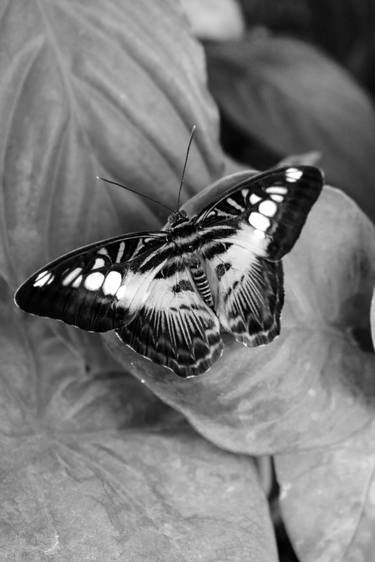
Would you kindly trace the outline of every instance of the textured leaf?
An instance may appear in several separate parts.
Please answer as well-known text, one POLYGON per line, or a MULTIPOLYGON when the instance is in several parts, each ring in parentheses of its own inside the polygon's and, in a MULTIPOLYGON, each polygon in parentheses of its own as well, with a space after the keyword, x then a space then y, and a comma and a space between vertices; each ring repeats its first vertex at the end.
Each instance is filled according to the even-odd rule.
POLYGON ((217 113, 206 90, 201 49, 187 33, 185 19, 173 2, 111 2, 58 0, 49 2, 3 2, 0 14, 0 67, 2 78, 0 97, 0 145, 2 186, 0 308, 0 470, 2 476, 0 490, 0 559, 42 561, 51 560, 189 560, 245 559, 267 562, 276 560, 275 544, 267 506, 251 460, 220 451, 193 432, 180 416, 161 403, 145 386, 126 374, 101 346, 99 338, 47 320, 23 315, 11 301, 16 282, 48 259, 85 242, 142 227, 156 227, 166 215, 134 195, 107 188, 94 180, 97 174, 113 177, 174 206, 191 124, 198 123, 199 130, 190 159, 184 196, 188 197, 219 174, 224 161, 217 143, 217 113))
POLYGON ((286 525, 298 556, 304 562, 372 562, 375 548, 374 530, 375 520, 375 455, 374 450, 375 424, 373 423, 363 431, 334 448, 288 455, 280 455, 275 458, 277 474, 281 487, 281 505, 286 525))
POLYGON ((244 33, 245 23, 237 0, 205 0, 205 3, 198 0, 181 0, 181 3, 186 13, 191 25, 192 31, 197 37, 207 40, 225 40, 238 38, 244 33))
MULTIPOLYGON (((127 350, 108 335, 108 340, 126 366, 131 360, 131 369, 162 399, 180 410, 200 432, 214 442, 230 450, 258 454, 308 448, 333 444, 350 435, 372 419, 375 394, 375 355, 360 348, 354 336, 361 337, 362 345, 368 345, 370 300, 375 276, 375 234, 373 225, 349 198, 337 190, 326 188, 314 207, 297 244, 285 260, 285 305, 281 320, 281 336, 268 346, 248 349, 229 340, 223 356, 208 373, 194 379, 180 380, 164 368, 150 368, 149 362, 127 350)), ((201 208, 210 195, 208 188, 187 204, 186 209, 201 208)), ((229 179, 212 186, 211 193, 223 190, 234 180, 229 179)), ((246 172, 233 177, 244 177, 246 172)))
POLYGON ((251 460, 220 451, 195 434, 177 414, 170 410, 134 379, 117 372, 100 376, 86 373, 84 360, 52 332, 47 322, 21 324, 10 305, 2 302, 0 320, 8 329, 0 332, 1 364, 0 375, 0 468, 2 476, 0 490, 1 559, 8 560, 15 556, 37 562, 53 555, 59 560, 218 560, 244 559, 268 562, 277 560, 268 509, 251 460))
POLYGON ((232 121, 240 131, 256 139, 281 157, 310 150, 319 150, 322 154, 321 165, 324 169, 329 183, 339 186, 350 194, 371 217, 375 217, 374 172, 371 162, 375 149, 375 111, 368 97, 346 72, 311 46, 291 39, 254 34, 246 40, 207 46, 210 87, 224 115, 232 121))
POLYGON ((154 3, 109 2, 105 7, 99 2, 65 0, 48 2, 7 2, 2 11, 0 40, 2 87, 0 110, 2 130, 0 148, 3 176, 3 207, 9 233, 5 238, 4 272, 19 271, 18 279, 51 257, 97 237, 137 229, 141 226, 156 227, 166 213, 139 197, 104 185, 95 179, 96 175, 110 176, 129 184, 144 193, 154 193, 162 202, 174 205, 191 125, 195 123, 200 127, 190 159, 184 196, 188 196, 219 173, 222 165, 221 154, 216 141, 216 112, 204 87, 202 51, 181 25, 181 17, 173 1, 164 0, 162 8, 154 3))

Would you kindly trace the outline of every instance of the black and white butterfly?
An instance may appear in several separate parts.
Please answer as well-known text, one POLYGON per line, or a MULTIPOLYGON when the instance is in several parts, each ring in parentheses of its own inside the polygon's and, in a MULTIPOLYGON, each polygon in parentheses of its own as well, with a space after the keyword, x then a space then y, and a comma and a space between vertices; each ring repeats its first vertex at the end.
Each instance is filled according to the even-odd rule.
POLYGON ((280 333, 280 314, 283 304, 283 271, 280 259, 293 248, 311 208, 322 190, 323 176, 319 169, 309 166, 287 166, 241 180, 222 195, 213 200, 198 214, 189 218, 183 210, 172 213, 162 231, 130 233, 83 247, 59 258, 32 275, 16 292, 15 301, 23 310, 35 314, 59 319, 83 329, 96 332, 116 331, 121 340, 135 351, 157 363, 168 367, 181 377, 190 377, 204 373, 221 356, 223 348, 222 331, 230 332, 239 343, 252 347, 271 342, 280 333))

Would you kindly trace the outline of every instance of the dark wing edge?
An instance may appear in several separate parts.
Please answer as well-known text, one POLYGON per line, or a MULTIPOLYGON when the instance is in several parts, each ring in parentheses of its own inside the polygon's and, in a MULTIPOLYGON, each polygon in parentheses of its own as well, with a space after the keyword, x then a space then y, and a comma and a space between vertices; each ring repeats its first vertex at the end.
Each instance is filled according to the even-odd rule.
POLYGON ((312 166, 288 166, 274 169, 241 181, 216 201, 204 209, 198 216, 196 220, 204 227, 222 222, 235 224, 242 220, 245 226, 250 226, 253 234, 257 235, 259 250, 259 255, 272 260, 279 260, 290 251, 298 238, 309 213, 320 194, 324 183, 324 175, 320 169, 312 166))
POLYGON ((16 305, 23 310, 31 314, 58 319, 75 326, 89 331, 102 332, 114 329, 128 320, 127 310, 122 306, 118 306, 119 300, 116 294, 126 281, 127 276, 138 263, 144 261, 145 257, 162 248, 165 240, 165 234, 157 232, 142 232, 110 238, 99 242, 84 246, 62 256, 46 265, 28 278, 17 290, 14 297, 16 305))

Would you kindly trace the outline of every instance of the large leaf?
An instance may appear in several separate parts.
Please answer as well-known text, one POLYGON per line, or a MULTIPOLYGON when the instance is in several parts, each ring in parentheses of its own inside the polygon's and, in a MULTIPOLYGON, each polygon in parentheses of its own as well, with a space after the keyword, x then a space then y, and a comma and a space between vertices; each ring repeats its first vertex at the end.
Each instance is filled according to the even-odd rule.
POLYGON ((206 91, 201 48, 189 36, 185 20, 173 2, 111 2, 58 0, 49 2, 3 2, 0 14, 0 67, 2 79, 0 101, 1 208, 0 349, 0 468, 2 479, 0 490, 0 558, 39 561, 55 557, 60 560, 217 560, 224 554, 229 559, 276 561, 275 546, 267 506, 250 459, 220 451, 197 435, 182 419, 115 363, 100 345, 100 338, 45 320, 28 317, 15 309, 11 292, 26 273, 62 252, 96 238, 143 227, 156 227, 166 215, 134 195, 106 188, 95 181, 96 174, 111 176, 174 206, 191 124, 200 126, 187 171, 185 198, 218 175, 224 162, 217 141, 217 112, 206 91))
POLYGON ((5 307, 8 333, 0 336, 3 364, 0 376, 1 400, 1 432, 0 436, 2 480, 0 490, 1 559, 7 560, 16 555, 36 562, 50 555, 58 556, 60 560, 217 560, 223 551, 235 559, 276 560, 274 540, 265 500, 258 484, 255 469, 250 459, 237 457, 221 451, 200 438, 174 414, 131 377, 119 377, 120 373, 95 378, 85 375, 84 362, 78 357, 45 326, 36 331, 24 330, 5 307), (252 557, 254 549, 260 558, 252 557), (31 361, 37 369, 29 368, 31 361))
POLYGON ((207 50, 210 87, 223 113, 245 136, 254 137, 268 149, 281 157, 306 151, 319 150, 322 154, 321 165, 325 170, 329 183, 339 186, 351 195, 371 217, 375 217, 374 172, 371 162, 375 151, 375 111, 364 91, 357 85, 347 72, 314 48, 300 41, 254 33, 245 40, 208 45, 207 50))
POLYGON ((295 454, 277 456, 275 460, 277 473, 281 488, 281 506, 285 521, 295 549, 302 562, 351 562, 355 561, 373 562, 375 547, 374 529, 375 523, 375 454, 374 450, 375 424, 371 423, 363 432, 354 435, 342 444, 336 447, 295 454))
POLYGON ((19 278, 46 259, 96 237, 146 227, 156 227, 166 213, 141 198, 104 185, 95 180, 97 174, 117 178, 146 194, 151 192, 173 208, 191 126, 196 123, 199 128, 187 171, 185 197, 204 185, 222 169, 221 153, 216 142, 216 111, 207 94, 202 77, 203 56, 201 50, 181 25, 181 19, 174 2, 165 0, 160 8, 152 3, 111 2, 107 3, 65 0, 50 2, 8 2, 2 9, 0 42, 2 86, 0 109, 2 130, 0 148, 3 176, 3 206, 9 233, 6 237, 3 271, 9 272, 11 260, 19 278))
POLYGON ((229 559, 276 561, 275 545, 267 507, 251 460, 220 451, 195 434, 184 422, 134 379, 117 372, 103 376, 86 374, 84 361, 52 333, 47 323, 22 326, 8 306, 3 303, 0 318, 2 325, 6 322, 7 332, 1 332, 2 368, 0 372, 1 426, 0 434, 1 478, 0 494, 1 560, 11 560, 15 556, 35 562, 55 556, 60 560, 168 560, 217 560, 225 551, 229 559))
MULTIPOLYGON (((375 393, 375 354, 360 348, 369 346, 369 314, 372 290, 375 277, 375 233, 373 225, 350 199, 338 190, 326 188, 314 208, 295 247, 285 260, 285 304, 282 316, 280 337, 268 346, 248 349, 229 340, 223 356, 208 373, 192 380, 180 380, 165 368, 150 368, 150 362, 124 348, 112 335, 107 338, 119 358, 161 398, 181 411, 200 432, 214 442, 230 450, 258 454, 315 447, 336 443, 359 429, 373 417, 375 393)), ((220 182, 190 201, 186 208, 200 208, 211 194, 223 190, 239 177, 246 177, 246 172, 220 182)))

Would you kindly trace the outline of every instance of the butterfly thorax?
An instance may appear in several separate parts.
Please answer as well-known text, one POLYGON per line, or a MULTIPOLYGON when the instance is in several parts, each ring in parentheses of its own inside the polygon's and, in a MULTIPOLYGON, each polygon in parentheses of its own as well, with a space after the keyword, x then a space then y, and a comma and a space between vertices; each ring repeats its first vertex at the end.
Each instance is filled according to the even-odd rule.
POLYGON ((176 211, 171 214, 168 218, 167 222, 163 230, 165 230, 169 231, 173 229, 177 226, 183 223, 189 222, 190 219, 185 211, 176 211))
POLYGON ((175 249, 178 255, 182 255, 186 253, 189 253, 194 250, 198 249, 199 241, 199 230, 194 219, 189 219, 185 213, 180 216, 171 215, 165 229, 167 232, 167 240, 175 249))

